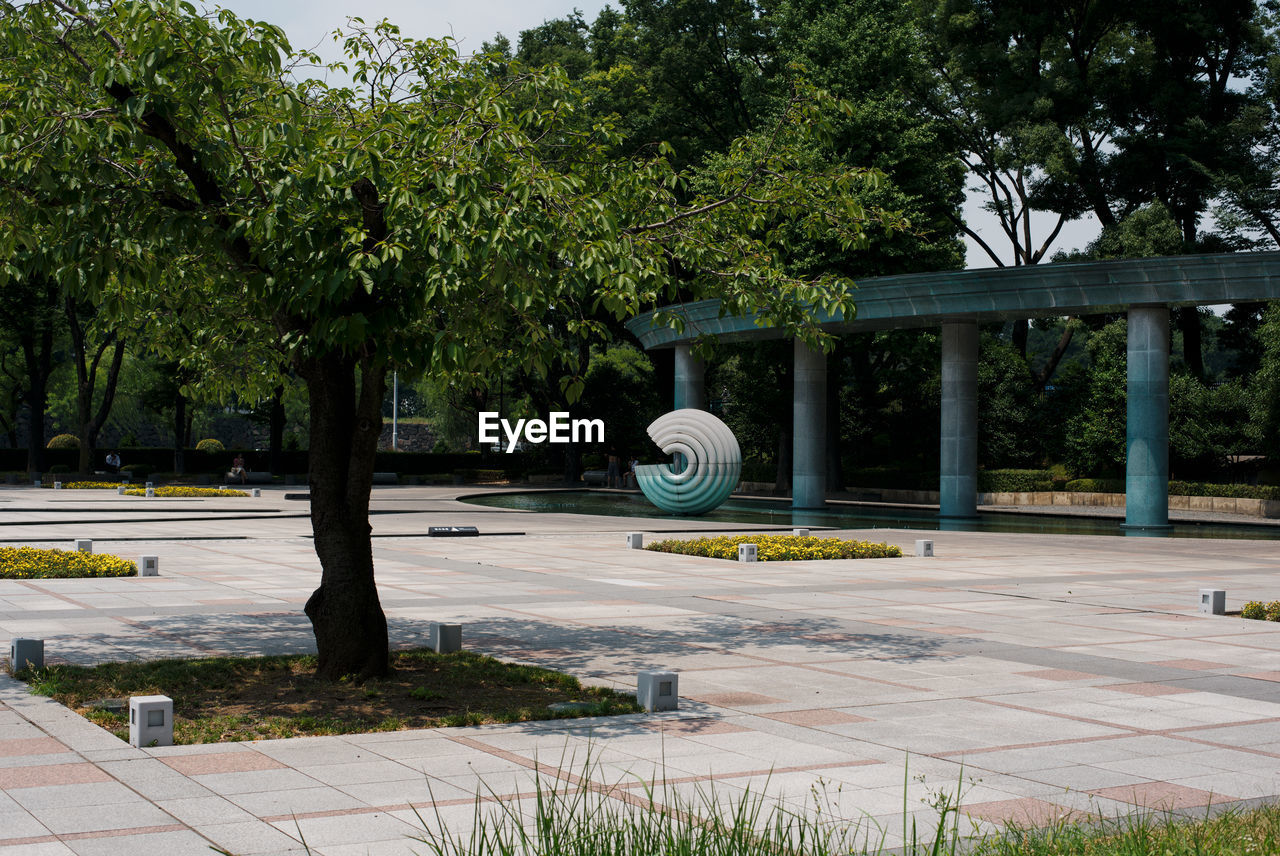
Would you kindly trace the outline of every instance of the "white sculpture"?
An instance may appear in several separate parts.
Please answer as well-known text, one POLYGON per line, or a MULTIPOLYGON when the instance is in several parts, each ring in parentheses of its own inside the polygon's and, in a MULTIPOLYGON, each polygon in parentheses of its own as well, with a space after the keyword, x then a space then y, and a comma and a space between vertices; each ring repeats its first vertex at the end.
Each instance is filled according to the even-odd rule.
POLYGON ((644 495, 658 507, 669 512, 685 514, 701 514, 716 508, 728 498, 740 479, 742 459, 740 448, 733 433, 723 421, 708 412, 695 409, 679 409, 661 416, 647 427, 648 434, 663 451, 683 457, 683 469, 676 470, 676 465, 644 465, 636 468, 637 481, 644 495))

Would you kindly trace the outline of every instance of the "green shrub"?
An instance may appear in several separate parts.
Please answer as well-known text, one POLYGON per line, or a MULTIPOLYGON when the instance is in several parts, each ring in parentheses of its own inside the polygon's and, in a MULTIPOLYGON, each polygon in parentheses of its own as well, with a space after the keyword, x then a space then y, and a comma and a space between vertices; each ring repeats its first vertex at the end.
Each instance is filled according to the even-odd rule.
POLYGON ((151 475, 154 471, 154 468, 145 464, 129 464, 121 467, 121 472, 128 474, 132 477, 144 479, 151 475))
POLYGON ((462 468, 454 471, 454 476, 459 476, 467 481, 482 482, 487 482, 502 481, 506 479, 505 471, 500 469, 484 469, 462 468))
POLYGON ((1085 478, 1070 481, 1066 483, 1065 490, 1075 492, 1125 493, 1125 482, 1121 479, 1097 479, 1085 478))
POLYGON ((111 555, 52 549, 40 549, 29 547, 0 547, 0 579, 33 579, 134 576, 137 572, 137 567, 133 562, 111 555))
POLYGON ((1242 618, 1256 620, 1266 620, 1267 616, 1267 609, 1265 604, 1260 601, 1249 601, 1242 606, 1241 614, 1242 618))
POLYGON ((757 561, 778 561, 824 559, 851 559, 901 557, 901 550, 896 546, 880 543, 808 536, 748 534, 730 536, 704 537, 696 539, 673 539, 655 542, 644 548, 651 551, 736 560, 738 556, 738 545, 746 543, 757 544, 757 561))
POLYGON ((995 469, 979 471, 977 479, 979 492, 1020 492, 1047 491, 1053 488, 1052 474, 1047 470, 1029 469, 995 469))
POLYGON ((201 439, 196 445, 195 449, 200 452, 211 453, 216 453, 225 451, 225 447, 219 440, 212 438, 201 439))
POLYGON ((62 464, 56 464, 49 467, 48 472, 51 474, 68 474, 72 471, 69 466, 62 464))
POLYGON ((846 485, 852 488, 918 490, 937 490, 939 485, 939 475, 937 471, 927 472, 906 470, 894 467, 872 467, 868 468, 846 468, 845 477, 846 485))
POLYGON ((775 483, 777 473, 776 464, 757 460, 743 461, 741 475, 741 480, 750 482, 775 483))
POLYGON ((80 441, 75 435, 64 433, 55 436, 49 440, 46 446, 47 449, 80 449, 80 441))

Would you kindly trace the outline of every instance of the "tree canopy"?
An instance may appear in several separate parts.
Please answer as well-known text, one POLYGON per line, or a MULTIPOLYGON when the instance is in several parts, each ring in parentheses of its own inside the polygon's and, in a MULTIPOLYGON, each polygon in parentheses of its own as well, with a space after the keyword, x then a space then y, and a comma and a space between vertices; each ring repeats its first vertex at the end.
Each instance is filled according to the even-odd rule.
POLYGON ((323 581, 307 605, 319 646, 321 675, 379 674, 386 669, 387 632, 373 580, 368 501, 387 372, 487 371, 503 353, 559 382, 571 398, 584 383, 574 343, 599 333, 601 313, 620 318, 684 294, 715 293, 732 312, 757 311, 803 338, 821 344, 811 311, 853 311, 848 281, 833 272, 799 276, 784 265, 785 240, 802 235, 850 249, 866 244, 868 228, 897 228, 897 217, 859 202, 858 193, 881 183, 881 174, 827 158, 832 118, 849 109, 797 76, 770 124, 735 139, 694 177, 677 172, 664 145, 639 157, 617 157, 617 129, 582 108, 582 96, 559 69, 459 57, 447 41, 408 38, 389 21, 368 25, 356 18, 342 37, 351 86, 332 86, 306 76, 318 58, 291 49, 279 28, 220 11, 204 16, 186 2, 39 0, 3 8, 0 98, 4 135, 0 182, 24 201, 4 250, 7 281, 30 278, 17 253, 47 231, 48 275, 97 289, 79 293, 111 316, 195 299, 206 313, 193 321, 192 337, 210 346, 269 336, 309 387, 311 427, 311 506, 323 581), (198 278, 171 263, 191 255, 201 260, 198 278))

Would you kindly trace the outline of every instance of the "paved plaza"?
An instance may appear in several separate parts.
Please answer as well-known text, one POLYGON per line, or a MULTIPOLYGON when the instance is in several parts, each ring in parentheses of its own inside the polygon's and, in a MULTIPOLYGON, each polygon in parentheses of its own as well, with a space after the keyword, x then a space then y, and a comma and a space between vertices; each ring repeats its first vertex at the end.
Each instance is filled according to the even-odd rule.
MULTIPOLYGON (((1280 796, 1280 624, 1198 614, 1198 588, 1226 588, 1229 611, 1249 600, 1280 600, 1279 542, 862 530, 833 534, 897 543, 910 555, 915 538, 934 539, 933 558, 748 564, 628 550, 623 533, 716 529, 695 521, 537 514, 465 505, 453 499, 463 488, 376 488, 373 521, 380 592, 395 647, 425 645, 427 621, 462 622, 467 649, 567 671, 591 683, 634 689, 636 671, 662 667, 680 672, 681 709, 663 714, 137 750, 0 672, 0 854, 209 854, 211 845, 242 856, 305 852, 335 856, 428 852, 410 838, 440 817, 458 832, 469 828, 476 792, 527 802, 535 774, 576 776, 588 755, 619 801, 664 778, 669 792, 689 794, 711 786, 722 799, 763 791, 799 811, 812 808, 815 788, 839 814, 883 827, 886 846, 900 844, 904 803, 928 827, 932 794, 962 789, 966 830, 989 831, 1008 820, 1041 824, 1068 812, 1110 816, 1143 808, 1185 811, 1280 796), (427 538, 428 525, 478 525, 480 538, 427 538)), ((0 582, 0 638, 43 637, 49 659, 88 663, 131 658, 308 651, 314 646, 302 606, 320 578, 304 503, 268 489, 260 499, 142 499, 95 492, 0 488, 0 543, 69 547, 73 538, 93 538, 95 552, 160 556, 160 578, 0 582)))

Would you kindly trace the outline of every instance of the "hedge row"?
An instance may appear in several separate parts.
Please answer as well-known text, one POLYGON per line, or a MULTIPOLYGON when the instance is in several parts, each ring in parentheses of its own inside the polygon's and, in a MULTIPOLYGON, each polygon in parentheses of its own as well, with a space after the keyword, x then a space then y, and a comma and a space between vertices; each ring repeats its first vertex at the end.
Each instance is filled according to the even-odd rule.
POLYGON ((1068 481, 1063 489, 1069 492, 1121 493, 1126 493, 1125 481, 1121 479, 1098 479, 1084 478, 1068 481))
MULTIPOLYGON (((1270 500, 1280 500, 1280 486, 1266 485, 1228 484, 1176 481, 1169 481, 1169 494, 1176 496, 1197 496, 1239 498, 1270 500)), ((1125 493, 1125 481, 1121 479, 1077 479, 1067 483, 1065 487, 1066 491, 1079 492, 1125 493)))
POLYGON ((1280 500, 1280 486, 1267 485, 1226 484, 1173 481, 1169 483, 1170 495, 1247 498, 1251 499, 1280 500))
POLYGON ((993 470, 983 470, 978 473, 978 491, 983 492, 1021 492, 1048 491, 1053 489, 1053 481, 1050 471, 1039 469, 995 469, 993 470))
MULTIPOLYGON (((519 475, 540 462, 536 456, 527 454, 480 453, 378 452, 375 461, 375 471, 415 475, 450 473, 460 470, 499 469, 519 475)), ((235 455, 243 455, 250 471, 267 471, 270 467, 270 454, 264 450, 229 449, 221 452, 203 452, 187 448, 184 455, 185 469, 192 474, 219 474, 227 472, 235 455)), ((174 454, 171 448, 120 448, 125 470, 140 479, 157 472, 171 472, 174 468, 174 454)), ((72 449, 46 450, 47 473, 72 473, 78 465, 78 450, 72 449)), ((0 471, 25 472, 28 452, 24 449, 0 449, 0 471)), ((282 473, 302 474, 309 471, 308 453, 304 451, 286 451, 281 454, 282 473)), ((105 469, 105 456, 111 449, 102 447, 91 464, 95 470, 105 469)))

